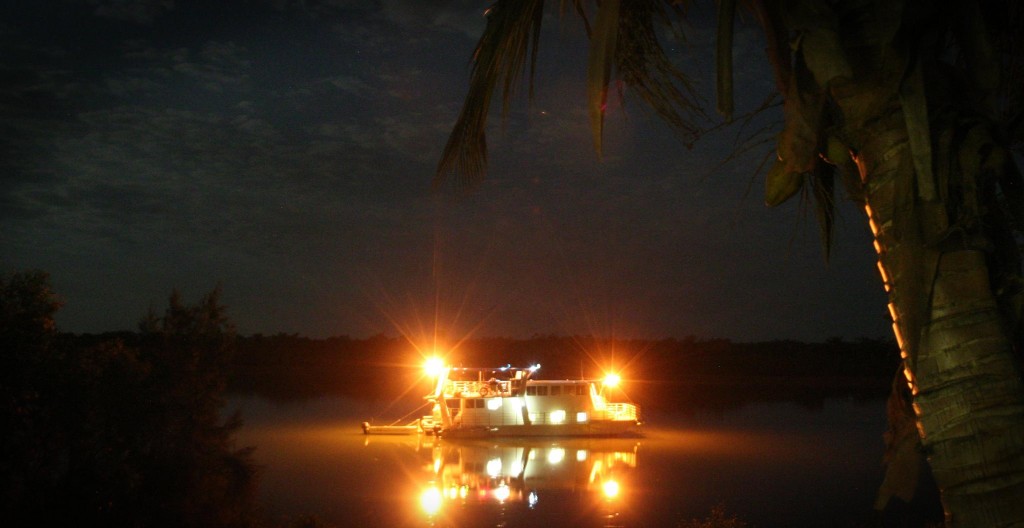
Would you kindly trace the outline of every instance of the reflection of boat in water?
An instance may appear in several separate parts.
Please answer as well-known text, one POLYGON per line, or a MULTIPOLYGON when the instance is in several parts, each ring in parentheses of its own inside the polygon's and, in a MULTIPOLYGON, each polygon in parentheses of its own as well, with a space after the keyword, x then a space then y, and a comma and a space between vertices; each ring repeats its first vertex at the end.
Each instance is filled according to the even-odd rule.
POLYGON ((624 492, 631 471, 636 468, 638 444, 635 440, 597 440, 533 441, 527 440, 497 443, 480 440, 440 441, 433 450, 432 480, 421 493, 421 504, 426 514, 435 515, 446 507, 494 504, 521 503, 532 509, 540 502, 566 493, 583 494, 602 501, 614 501, 624 492))
POLYGON ((619 381, 618 376, 610 376, 604 380, 542 380, 532 378, 540 366, 536 365, 528 368, 468 368, 442 367, 437 370, 437 381, 434 393, 427 397, 433 404, 432 414, 421 419, 420 426, 426 432, 432 432, 448 438, 560 436, 583 436, 604 437, 638 435, 641 422, 638 405, 631 403, 609 401, 607 394, 619 381))

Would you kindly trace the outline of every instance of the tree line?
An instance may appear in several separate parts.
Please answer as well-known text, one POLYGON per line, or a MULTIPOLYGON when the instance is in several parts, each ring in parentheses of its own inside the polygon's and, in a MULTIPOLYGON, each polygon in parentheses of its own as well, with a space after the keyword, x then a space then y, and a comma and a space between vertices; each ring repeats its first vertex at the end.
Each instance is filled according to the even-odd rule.
MULTIPOLYGON (((729 407, 751 401, 796 400, 812 404, 833 397, 885 398, 899 365, 895 342, 883 339, 830 340, 814 343, 785 340, 749 343, 720 339, 683 338, 618 340, 581 336, 537 336, 529 338, 471 338, 447 353, 446 360, 456 366, 488 367, 541 365, 539 377, 557 379, 600 378, 608 371, 616 370, 626 379, 628 395, 651 409, 729 407)), ((284 400, 334 395, 371 400, 389 399, 402 394, 416 400, 432 388, 421 372, 426 354, 405 338, 380 335, 363 339, 344 336, 317 340, 291 333, 268 336, 258 335, 238 338, 238 350, 229 385, 231 391, 284 400)))
POLYGON ((0 430, 0 524, 8 526, 176 526, 243 527, 257 524, 255 501, 257 474, 248 449, 235 446, 233 434, 241 424, 239 417, 222 417, 228 371, 233 362, 234 332, 215 290, 192 306, 173 293, 165 312, 144 315, 136 333, 85 339, 58 333, 53 317, 61 305, 44 272, 24 272, 0 277, 0 430))

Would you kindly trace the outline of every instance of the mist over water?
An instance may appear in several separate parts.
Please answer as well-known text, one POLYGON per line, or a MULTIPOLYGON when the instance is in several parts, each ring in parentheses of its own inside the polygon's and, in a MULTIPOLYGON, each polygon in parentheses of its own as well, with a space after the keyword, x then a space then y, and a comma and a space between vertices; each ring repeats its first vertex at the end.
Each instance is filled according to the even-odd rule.
POLYGON ((817 527, 866 525, 881 476, 885 406, 883 400, 829 400, 812 407, 787 402, 751 403, 731 410, 678 413, 664 412, 647 415, 644 438, 600 440, 569 439, 456 442, 425 436, 387 437, 362 435, 359 423, 378 414, 388 404, 339 398, 324 398, 282 403, 247 397, 233 399, 229 408, 240 408, 247 423, 238 434, 238 444, 256 446, 255 459, 262 466, 261 501, 272 519, 286 520, 309 514, 337 526, 674 526, 685 520, 706 518, 716 505, 756 527, 817 527))

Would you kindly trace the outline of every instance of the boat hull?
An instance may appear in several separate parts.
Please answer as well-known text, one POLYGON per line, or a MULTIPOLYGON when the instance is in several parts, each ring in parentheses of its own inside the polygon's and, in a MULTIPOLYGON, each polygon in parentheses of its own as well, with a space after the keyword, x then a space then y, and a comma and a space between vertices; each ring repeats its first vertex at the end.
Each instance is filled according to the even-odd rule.
POLYGON ((580 424, 543 424, 521 425, 481 426, 445 428, 438 433, 443 438, 485 438, 508 437, 635 437, 640 436, 640 423, 631 421, 595 421, 590 423, 580 424))
POLYGON ((363 422, 361 425, 363 430, 363 433, 367 435, 415 435, 422 432, 419 425, 407 425, 401 426, 391 425, 377 426, 371 425, 367 422, 363 422))

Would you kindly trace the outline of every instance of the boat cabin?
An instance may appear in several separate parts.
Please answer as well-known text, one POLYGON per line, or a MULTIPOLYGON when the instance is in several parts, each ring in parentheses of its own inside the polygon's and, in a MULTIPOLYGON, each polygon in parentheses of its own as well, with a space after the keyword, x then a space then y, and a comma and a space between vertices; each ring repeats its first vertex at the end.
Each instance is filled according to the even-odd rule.
POLYGON ((427 397, 434 401, 433 413, 422 421, 435 431, 467 429, 501 430, 508 434, 522 433, 528 428, 534 433, 544 431, 550 434, 585 434, 590 431, 603 431, 608 428, 592 429, 590 424, 614 422, 639 424, 637 406, 631 403, 612 403, 607 400, 604 393, 607 383, 596 380, 543 380, 531 379, 539 365, 523 369, 510 368, 485 369, 448 368, 439 375, 434 395, 427 397))

